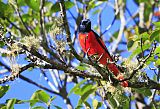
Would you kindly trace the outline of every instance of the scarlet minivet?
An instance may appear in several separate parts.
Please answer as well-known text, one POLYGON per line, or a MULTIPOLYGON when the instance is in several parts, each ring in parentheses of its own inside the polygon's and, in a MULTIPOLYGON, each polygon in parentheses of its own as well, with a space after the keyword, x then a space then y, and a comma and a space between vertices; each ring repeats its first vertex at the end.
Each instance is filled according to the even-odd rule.
MULTIPOLYGON (((87 53, 88 56, 93 56, 95 55, 99 57, 97 58, 100 63, 101 64, 107 66, 108 69, 112 72, 113 72, 114 75, 118 77, 119 80, 123 80, 124 77, 123 76, 120 72, 120 71, 117 67, 113 62, 113 60, 110 54, 107 49, 107 48, 102 40, 98 35, 98 34, 94 32, 91 28, 91 21, 88 19, 84 19, 83 21, 82 19, 79 29, 79 40, 82 50, 86 53, 87 53), (110 61, 107 61, 108 60, 110 61)), ((126 81, 125 81, 120 84, 124 87, 127 87, 128 86, 128 82, 126 81)))

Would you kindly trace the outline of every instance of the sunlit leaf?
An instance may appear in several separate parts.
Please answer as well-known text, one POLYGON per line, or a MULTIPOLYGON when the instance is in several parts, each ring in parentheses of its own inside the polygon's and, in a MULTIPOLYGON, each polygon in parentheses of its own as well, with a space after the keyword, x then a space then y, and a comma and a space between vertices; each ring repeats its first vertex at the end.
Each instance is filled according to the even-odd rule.
POLYGON ((31 18, 33 18, 28 14, 23 14, 22 17, 23 21, 25 22, 29 20, 31 18))
POLYGON ((94 9, 95 8, 103 3, 102 1, 98 1, 96 2, 93 0, 91 0, 89 3, 88 9, 89 8, 90 9, 94 9))
POLYGON ((46 103, 49 101, 50 97, 47 93, 42 90, 37 90, 39 91, 34 92, 30 100, 36 100, 35 102, 30 103, 30 105, 31 107, 35 105, 37 102, 38 99, 38 101, 46 103))
POLYGON ((26 4, 32 9, 37 12, 39 12, 40 8, 40 0, 25 0, 26 4))
POLYGON ((158 22, 153 22, 153 24, 157 27, 155 28, 160 28, 160 21, 158 22))
POLYGON ((155 40, 159 42, 160 42, 160 29, 156 29, 158 30, 153 31, 151 35, 150 34, 150 39, 151 41, 155 40))
POLYGON ((12 7, 11 6, 0 1, 0 11, 1 9, 0 14, 1 19, 2 18, 6 17, 10 17, 12 15, 13 11, 12 7))
POLYGON ((74 91, 75 91, 80 88, 81 85, 87 81, 85 78, 84 80, 83 80, 79 83, 74 86, 70 91, 68 94, 69 97, 74 91))
POLYGON ((16 103, 16 99, 10 99, 9 101, 8 99, 7 105, 7 109, 14 109, 14 104, 16 103))
POLYGON ((81 63, 80 65, 75 68, 82 71, 88 70, 87 69, 85 65, 84 67, 81 63))
POLYGON ((85 84, 81 89, 82 94, 86 93, 88 91, 93 88, 93 84, 85 84))
POLYGON ((92 102, 93 106, 93 109, 99 109, 102 105, 102 103, 97 101, 95 98, 92 102))
POLYGON ((155 64, 156 66, 160 65, 160 59, 156 60, 155 64))
POLYGON ((89 90, 82 95, 81 98, 83 102, 87 100, 90 94, 91 94, 97 90, 95 89, 91 89, 89 90))
POLYGON ((45 2, 45 7, 47 7, 47 13, 46 11, 45 16, 51 16, 52 14, 51 9, 53 5, 53 3, 48 1, 45 2))
POLYGON ((19 6, 25 6, 26 4, 24 0, 17 0, 18 7, 19 6))
MULTIPOLYGON (((58 1, 57 3, 55 3, 51 8, 52 13, 53 12, 57 12, 60 11, 60 5, 58 1)), ((64 5, 65 3, 65 8, 68 9, 72 8, 75 4, 73 2, 69 1, 65 1, 64 5)))

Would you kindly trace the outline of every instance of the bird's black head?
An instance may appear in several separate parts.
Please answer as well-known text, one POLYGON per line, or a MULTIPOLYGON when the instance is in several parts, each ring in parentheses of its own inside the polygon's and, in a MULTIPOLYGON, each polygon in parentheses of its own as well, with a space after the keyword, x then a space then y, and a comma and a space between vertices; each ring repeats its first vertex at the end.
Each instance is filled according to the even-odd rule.
POLYGON ((89 19, 86 19, 82 20, 79 28, 79 32, 85 33, 91 31, 91 21, 89 19))

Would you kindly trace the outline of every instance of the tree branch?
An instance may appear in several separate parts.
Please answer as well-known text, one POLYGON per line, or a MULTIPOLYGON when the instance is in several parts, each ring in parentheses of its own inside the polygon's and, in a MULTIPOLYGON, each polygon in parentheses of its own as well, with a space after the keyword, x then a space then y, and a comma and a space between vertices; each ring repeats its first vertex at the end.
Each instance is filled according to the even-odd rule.
POLYGON ((61 11, 61 16, 63 20, 64 30, 65 28, 66 33, 67 43, 69 46, 71 50, 71 51, 76 58, 80 61, 82 62, 83 60, 83 58, 79 56, 76 52, 76 51, 73 46, 71 38, 71 34, 69 28, 67 20, 66 11, 64 3, 64 0, 60 0, 60 3, 59 3, 61 11))
POLYGON ((120 7, 120 18, 121 24, 118 36, 113 48, 112 48, 111 52, 114 53, 118 47, 118 45, 122 39, 123 33, 125 26, 125 22, 126 24, 125 20, 123 6, 124 8, 124 3, 122 3, 120 7))

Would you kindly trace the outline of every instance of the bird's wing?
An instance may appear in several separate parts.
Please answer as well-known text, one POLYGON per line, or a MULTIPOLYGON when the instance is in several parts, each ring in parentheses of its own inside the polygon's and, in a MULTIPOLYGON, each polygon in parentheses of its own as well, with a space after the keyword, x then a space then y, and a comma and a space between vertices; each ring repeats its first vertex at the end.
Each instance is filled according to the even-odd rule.
POLYGON ((95 32, 92 30, 93 34, 94 33, 97 40, 100 45, 106 52, 110 57, 111 59, 111 61, 113 61, 112 57, 109 52, 107 48, 101 38, 102 37, 98 37, 100 36, 95 32))

